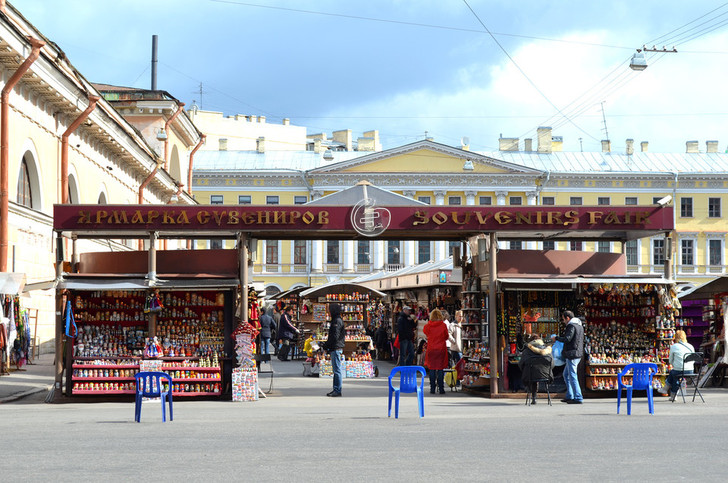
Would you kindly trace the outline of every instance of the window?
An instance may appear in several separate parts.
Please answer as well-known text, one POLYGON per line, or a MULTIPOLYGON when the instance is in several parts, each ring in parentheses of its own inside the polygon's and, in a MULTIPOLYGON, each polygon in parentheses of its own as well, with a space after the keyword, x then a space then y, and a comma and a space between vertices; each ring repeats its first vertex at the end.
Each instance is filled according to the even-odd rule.
POLYGON ((215 240, 210 240, 210 249, 222 249, 223 247, 223 241, 218 239, 213 239, 215 240))
POLYGON ((357 240, 357 264, 371 264, 370 249, 370 240, 357 240))
POLYGON ((658 204, 659 201, 665 197, 653 197, 652 200, 652 204, 658 204))
POLYGON ((551 196, 547 196, 549 197, 543 197, 542 200, 542 205, 547 205, 551 206, 555 205, 555 198, 551 196))
POLYGON ((522 204, 522 197, 518 196, 513 196, 509 197, 509 204, 515 206, 523 205, 522 204))
POLYGON ((279 263, 278 258, 278 241, 266 240, 265 243, 265 264, 276 265, 279 263))
POLYGON ((418 196, 417 198, 420 202, 428 204, 431 204, 431 197, 429 196, 418 196))
POLYGON ((459 196, 449 196, 448 199, 448 205, 461 205, 461 197, 459 196))
POLYGON ((638 198, 636 197, 626 197, 625 200, 625 205, 637 205, 638 203, 638 198))
MULTIPOLYGON (((18 181, 17 190, 17 195, 16 199, 17 203, 29 208, 32 208, 32 197, 30 179, 27 162, 24 157, 21 164, 21 169, 18 181)), ((3 222, 7 222, 5 219, 3 222)))
POLYGON ((431 243, 428 241, 423 241, 419 240, 418 243, 418 263, 420 264, 428 262, 431 258, 431 243))
POLYGON ((607 253, 611 252, 611 243, 607 241, 598 241, 597 246, 597 251, 603 253, 607 253))
POLYGON ((490 196, 480 196, 479 199, 479 204, 482 205, 492 205, 492 197, 490 196))
POLYGON ((294 204, 297 205, 305 204, 307 201, 307 197, 305 196, 294 196, 294 204))
POLYGON ((307 240, 294 240, 294 258, 293 263, 297 265, 302 265, 307 263, 307 240))
POLYGON ((400 264, 400 241, 390 240, 387 243, 387 264, 400 264))
POLYGON ((681 252, 681 265, 694 265, 694 240, 690 239, 682 239, 680 248, 681 252))
POLYGON ((680 201, 680 217, 693 217, 693 199, 690 197, 682 197, 680 201))
POLYGON ((600 206, 609 206, 610 204, 610 198, 608 197, 598 197, 597 204, 600 206))
POLYGON ((664 239, 653 239, 653 265, 664 265, 665 261, 664 244, 664 239))
POLYGON ((722 240, 718 239, 708 239, 708 264, 712 266, 719 266, 723 264, 723 260, 722 253, 723 253, 722 240))
POLYGON ((639 249, 637 240, 630 240, 625 243, 625 249, 626 261, 627 265, 639 265, 639 249))
POLYGON ((582 251, 583 249, 583 242, 581 241, 571 241, 570 244, 570 250, 573 251, 582 251))
POLYGON ((266 204, 269 205, 278 205, 279 203, 279 196, 274 196, 268 195, 270 196, 266 196, 266 204))
POLYGON ((514 240, 509 242, 509 249, 514 250, 522 250, 522 241, 518 240, 514 240))
MULTIPOLYGON (((452 256, 455 248, 461 248, 461 243, 458 241, 452 241, 448 242, 448 256, 452 256)), ((462 257, 462 252, 461 255, 462 257)))
POLYGON ((708 199, 708 216, 711 218, 716 218, 721 216, 721 207, 720 198, 714 198, 712 197, 708 199))
POLYGON ((543 250, 555 250, 556 248, 556 246, 555 241, 544 241, 543 244, 543 250))
POLYGON ((573 206, 579 206, 583 204, 583 202, 582 197, 570 197, 570 205, 573 206))
POLYGON ((223 203, 223 196, 221 195, 211 195, 210 198, 210 203, 214 205, 222 205, 223 203))
POLYGON ((339 264, 339 240, 328 240, 326 249, 327 261, 328 264, 339 264))
POLYGON ((238 204, 244 205, 247 204, 251 204, 252 200, 250 195, 239 195, 238 198, 238 204))

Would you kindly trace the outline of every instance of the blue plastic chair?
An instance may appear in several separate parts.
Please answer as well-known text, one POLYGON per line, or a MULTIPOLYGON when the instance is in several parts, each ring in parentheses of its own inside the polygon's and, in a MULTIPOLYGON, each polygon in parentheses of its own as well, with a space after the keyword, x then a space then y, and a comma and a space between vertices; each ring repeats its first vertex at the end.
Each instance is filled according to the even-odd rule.
POLYGON ((172 379, 169 374, 162 372, 139 372, 135 374, 136 384, 135 415, 135 422, 140 422, 142 402, 142 399, 146 397, 160 397, 162 405, 162 414, 163 422, 166 422, 165 405, 168 400, 169 406, 170 421, 173 421, 172 379))
POLYGON ((625 388, 627 393, 627 414, 631 416, 631 411, 632 395, 634 390, 646 390, 647 394, 649 413, 654 415, 654 405, 652 380, 654 375, 658 373, 658 366, 654 363, 631 363, 624 367, 618 375, 617 413, 619 414, 622 389, 625 388), (629 371, 633 372, 632 376, 633 380, 631 385, 624 384, 623 378, 629 371))
POLYGON ((388 379, 389 389, 388 417, 391 417, 392 401, 392 395, 395 394, 395 418, 398 418, 399 400, 401 393, 417 393, 419 412, 419 417, 424 417, 424 383, 426 372, 423 366, 398 366, 393 369, 390 374, 388 379), (395 388, 392 383, 393 376, 400 373, 400 383, 398 388, 395 388), (418 373, 421 377, 420 381, 418 385, 417 379, 418 373))

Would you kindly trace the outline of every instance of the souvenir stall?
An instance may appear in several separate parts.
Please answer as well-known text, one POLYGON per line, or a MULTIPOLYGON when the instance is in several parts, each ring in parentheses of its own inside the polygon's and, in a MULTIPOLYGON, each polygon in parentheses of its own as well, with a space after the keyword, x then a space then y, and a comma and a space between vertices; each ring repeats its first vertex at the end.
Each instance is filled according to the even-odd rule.
POLYGON ((156 252, 160 275, 151 288, 142 273, 136 277, 128 275, 136 267, 142 272, 147 256, 142 252, 108 253, 87 253, 81 255, 78 273, 66 273, 56 287, 63 307, 63 329, 66 342, 64 357, 66 396, 134 395, 134 374, 154 361, 154 366, 172 376, 174 397, 220 396, 230 389, 233 352, 233 306, 239 281, 226 267, 236 263, 236 251, 195 251, 195 258, 182 251, 156 252), (124 267, 125 274, 114 272, 114 267, 124 267))
MULTIPOLYGON (((497 254, 498 274, 495 312, 499 361, 498 380, 504 391, 521 390, 518 363, 524 344, 524 335, 537 334, 548 343, 551 335, 561 333, 564 328, 559 315, 565 310, 571 310, 582 320, 585 330, 585 358, 579 369, 582 388, 587 396, 596 396, 607 391, 615 391, 617 373, 629 362, 657 362, 661 370, 655 382, 656 388, 668 373, 667 358, 679 311, 679 305, 672 281, 657 277, 627 275, 623 257, 614 253, 517 251, 501 250, 497 254), (533 273, 532 267, 542 267, 543 273, 533 273), (583 267, 589 267, 589 274, 583 267)), ((464 388, 474 391, 484 391, 491 381, 490 333, 479 320, 475 326, 484 331, 474 343, 464 344, 465 371, 464 388)), ((468 265, 463 290, 463 306, 473 306, 478 317, 487 319, 488 307, 482 302, 490 297, 481 287, 488 285, 481 280, 478 294, 478 272, 468 265)), ((555 377, 561 373, 557 367, 555 377)))
POLYGON ((11 369, 22 371, 24 366, 30 362, 30 354, 32 338, 28 311, 21 306, 19 294, 23 291, 25 284, 25 274, 10 272, 0 274, 0 376, 8 374, 11 369))
MULTIPOLYGON (((305 340, 315 341, 319 344, 327 339, 330 322, 328 307, 331 303, 338 303, 342 309, 341 315, 345 324, 346 340, 343 354, 345 361, 345 377, 365 378, 374 376, 374 366, 371 359, 372 339, 365 331, 371 322, 371 313, 379 306, 379 302, 386 294, 361 285, 342 282, 333 282, 322 286, 310 288, 301 292, 302 303, 311 307, 310 312, 301 314, 298 322, 303 326, 305 340)), ((311 362, 319 364, 319 375, 324 376, 332 375, 330 360, 326 354, 325 356, 311 362)))

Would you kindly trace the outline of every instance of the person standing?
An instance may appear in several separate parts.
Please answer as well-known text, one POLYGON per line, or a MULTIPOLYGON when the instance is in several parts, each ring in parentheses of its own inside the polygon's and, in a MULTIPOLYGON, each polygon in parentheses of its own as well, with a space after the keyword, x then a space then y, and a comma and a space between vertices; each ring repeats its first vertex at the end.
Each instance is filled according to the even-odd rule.
POLYGON ((557 337, 552 335, 552 339, 557 340, 564 343, 563 356, 566 360, 563 375, 566 385, 566 393, 565 398, 561 401, 570 404, 582 404, 583 398, 578 378, 577 369, 580 362, 584 354, 584 331, 582 323, 580 319, 574 316, 572 311, 567 310, 562 313, 562 321, 566 324, 564 335, 557 337))
POLYGON ((259 321, 260 326, 261 348, 261 354, 269 354, 269 348, 272 332, 276 330, 276 324, 274 319, 267 312, 265 308, 260 308, 261 315, 259 321))
POLYGON ((290 350, 292 341, 296 334, 300 334, 300 331, 292 324, 292 309, 290 305, 284 308, 280 319, 279 332, 280 342, 282 345, 277 358, 282 361, 289 361, 288 357, 290 350))
POLYGON ((453 364, 457 364, 462 357, 462 326, 461 326, 463 315, 463 311, 458 309, 455 313, 455 320, 450 322, 449 331, 449 339, 450 345, 449 349, 453 364))
POLYGON ((446 344, 448 337, 448 331, 443 319, 442 313, 439 309, 435 309, 430 312, 429 321, 425 326, 423 330, 427 340, 427 349, 425 359, 425 364, 429 371, 430 387, 430 393, 435 394, 436 385, 440 394, 445 394, 444 385, 444 369, 448 367, 448 352, 446 344))
POLYGON ((680 375, 684 373, 691 374, 694 370, 694 362, 689 362, 686 368, 683 365, 684 356, 695 352, 694 346, 688 343, 685 331, 681 330, 676 330, 674 338, 674 343, 670 346, 669 357, 669 363, 672 367, 668 374, 665 384, 657 391, 663 394, 667 394, 669 390, 671 400, 674 400, 680 387, 680 375))
POLYGON ((274 352, 277 356, 279 350, 278 335, 278 329, 280 326, 280 322, 281 314, 280 309, 277 305, 273 305, 273 311, 272 316, 274 320, 275 324, 275 329, 271 333, 271 339, 273 342, 274 352))
POLYGON ((345 343, 345 326, 343 320, 340 315, 341 311, 341 306, 337 303, 332 303, 328 305, 328 311, 331 319, 327 341, 322 346, 330 355, 333 374, 333 390, 326 395, 330 397, 338 397, 342 396, 342 392, 343 370, 341 358, 345 343))
POLYGON ((399 366, 405 366, 412 365, 414 358, 414 344, 416 322, 411 314, 412 310, 410 306, 405 305, 399 315, 397 321, 397 331, 399 339, 400 350, 399 359, 399 366))

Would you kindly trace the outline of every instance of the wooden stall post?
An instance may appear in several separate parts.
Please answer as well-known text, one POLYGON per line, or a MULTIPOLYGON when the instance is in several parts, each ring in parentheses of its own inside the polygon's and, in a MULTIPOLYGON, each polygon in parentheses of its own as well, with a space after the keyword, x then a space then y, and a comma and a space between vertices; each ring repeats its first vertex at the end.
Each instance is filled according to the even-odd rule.
POLYGON ((490 233, 489 260, 489 343, 490 365, 490 392, 492 397, 498 394, 498 381, 499 365, 498 334, 497 330, 496 291, 497 286, 496 282, 497 274, 497 239, 495 233, 490 233))
POLYGON ((248 259, 249 255, 248 246, 248 239, 244 233, 240 232, 238 236, 239 266, 239 276, 241 291, 241 321, 247 323, 249 317, 248 302, 248 259))
MULTIPOLYGON (((158 236, 158 232, 154 231, 149 232, 149 241, 148 264, 147 283, 150 288, 154 286, 157 280, 157 262, 156 243, 158 236)), ((149 323, 148 334, 151 341, 156 335, 157 313, 152 311, 149 315, 149 323)))
MULTIPOLYGON (((63 362, 64 358, 63 349, 63 339, 64 335, 63 324, 63 296, 59 290, 56 290, 56 309, 55 313, 56 317, 55 344, 55 380, 53 390, 53 400, 57 401, 62 392, 63 376, 63 362)), ((56 232, 56 282, 62 278, 64 254, 63 256, 63 238, 60 232, 56 232)))

